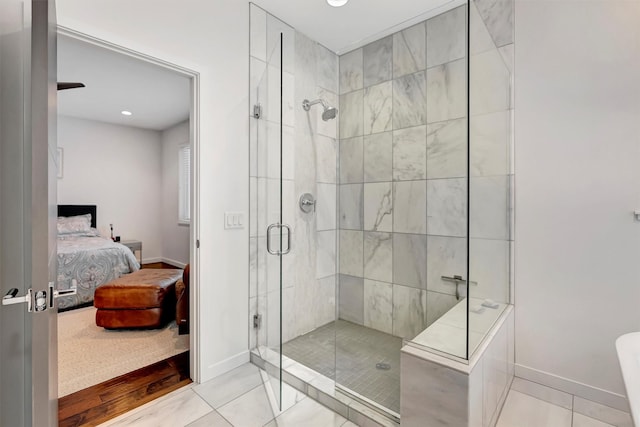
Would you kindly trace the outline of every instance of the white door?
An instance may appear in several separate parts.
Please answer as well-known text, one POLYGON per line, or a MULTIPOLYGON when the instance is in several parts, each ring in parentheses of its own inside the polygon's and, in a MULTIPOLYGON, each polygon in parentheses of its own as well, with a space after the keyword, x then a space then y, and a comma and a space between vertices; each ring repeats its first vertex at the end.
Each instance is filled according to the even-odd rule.
POLYGON ((57 426, 57 323, 55 303, 50 290, 56 275, 56 152, 56 41, 55 2, 51 0, 0 0, 0 291, 4 297, 0 306, 0 426, 57 426))

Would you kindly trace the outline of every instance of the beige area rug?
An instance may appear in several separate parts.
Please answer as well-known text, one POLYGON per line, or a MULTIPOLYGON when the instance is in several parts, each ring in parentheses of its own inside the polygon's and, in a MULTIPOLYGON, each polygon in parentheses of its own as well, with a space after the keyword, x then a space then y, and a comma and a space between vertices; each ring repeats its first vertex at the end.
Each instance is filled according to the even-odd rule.
POLYGON ((189 335, 178 335, 178 329, 174 321, 163 329, 134 331, 130 330, 109 331, 95 325, 95 307, 87 307, 58 314, 58 353, 59 397, 72 393, 184 352, 189 349, 189 335))

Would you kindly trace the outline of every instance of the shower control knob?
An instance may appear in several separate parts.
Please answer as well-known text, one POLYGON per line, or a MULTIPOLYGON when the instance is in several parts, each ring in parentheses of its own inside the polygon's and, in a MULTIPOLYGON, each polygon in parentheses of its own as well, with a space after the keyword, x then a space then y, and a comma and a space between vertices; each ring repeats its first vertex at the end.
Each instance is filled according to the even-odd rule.
POLYGON ((300 196, 299 203, 300 208, 303 212, 308 213, 315 211, 316 200, 315 199, 313 195, 309 193, 305 193, 300 196))

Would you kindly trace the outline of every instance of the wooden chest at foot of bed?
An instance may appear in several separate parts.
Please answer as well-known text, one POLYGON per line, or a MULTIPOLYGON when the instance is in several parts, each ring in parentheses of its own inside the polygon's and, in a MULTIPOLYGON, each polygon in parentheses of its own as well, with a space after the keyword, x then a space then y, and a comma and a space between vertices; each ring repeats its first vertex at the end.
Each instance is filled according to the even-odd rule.
POLYGON ((176 302, 175 284, 182 276, 182 269, 143 269, 127 275, 98 287, 95 292, 94 305, 97 309, 96 314, 96 325, 108 329, 157 328, 162 327, 171 320, 175 318, 176 302))

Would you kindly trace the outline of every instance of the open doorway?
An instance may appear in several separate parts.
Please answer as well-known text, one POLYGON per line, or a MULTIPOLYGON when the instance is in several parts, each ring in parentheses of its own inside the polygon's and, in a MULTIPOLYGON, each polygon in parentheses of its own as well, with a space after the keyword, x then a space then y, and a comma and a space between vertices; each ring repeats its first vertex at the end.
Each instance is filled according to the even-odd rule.
MULTIPOLYGON (((58 36, 58 81, 81 83, 85 86, 58 92, 58 211, 60 216, 58 230, 58 289, 76 288, 76 294, 59 299, 58 330, 58 364, 60 416, 95 424, 164 394, 189 381, 190 318, 189 287, 193 285, 184 271, 193 258, 193 213, 194 103, 193 76, 138 56, 79 36, 66 34, 58 36), (136 278, 152 268, 159 270, 158 288, 153 290, 154 303, 146 301, 138 306, 116 306, 106 323, 94 305, 96 290, 126 279, 137 286, 136 278), (134 378, 141 388, 154 383, 154 393, 132 393, 127 399, 110 391, 114 398, 128 403, 114 411, 109 402, 102 402, 110 411, 76 403, 86 394, 92 394, 97 387, 116 387, 134 378), (137 324, 139 318, 149 315, 156 316, 151 323, 137 324), (83 216, 90 226, 80 225, 83 216), (97 412, 101 418, 87 418, 97 412)), ((131 300, 114 287, 116 294, 109 294, 109 299, 131 300)))

